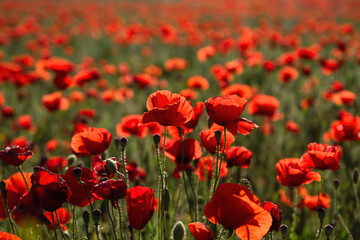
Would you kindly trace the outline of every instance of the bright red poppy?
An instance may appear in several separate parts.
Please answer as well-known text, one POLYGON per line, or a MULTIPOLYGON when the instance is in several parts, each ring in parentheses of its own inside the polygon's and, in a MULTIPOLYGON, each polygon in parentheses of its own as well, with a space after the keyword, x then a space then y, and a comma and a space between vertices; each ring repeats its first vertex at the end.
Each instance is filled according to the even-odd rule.
MULTIPOLYGON (((225 139, 223 130, 221 127, 213 125, 210 129, 204 130, 201 133, 200 131, 201 146, 203 146, 209 153, 214 154, 216 153, 216 149, 217 143, 215 136, 215 131, 217 130, 221 131, 221 135, 220 142, 219 141, 220 149, 218 150, 222 151, 224 149, 225 139)), ((226 133, 226 143, 225 150, 228 149, 231 144, 235 141, 235 137, 230 133, 226 133)))
POLYGON ((22 240, 21 238, 13 234, 8 233, 0 231, 0 239, 3 240, 22 240))
POLYGON ((188 129, 194 129, 198 124, 200 118, 202 114, 205 107, 205 104, 202 102, 197 102, 194 108, 193 107, 194 113, 192 117, 188 122, 184 123, 184 125, 183 126, 188 129))
POLYGON ((209 116, 212 121, 221 126, 223 126, 231 133, 236 136, 238 132, 244 135, 249 134, 253 129, 258 127, 256 124, 246 119, 239 117, 242 113, 247 102, 247 100, 236 95, 229 95, 225 96, 221 96, 215 97, 208 99, 205 103, 206 108, 209 116))
POLYGON ((127 137, 131 135, 137 136, 137 137, 141 138, 145 137, 147 133, 147 129, 145 125, 141 124, 138 124, 141 122, 142 116, 143 115, 127 115, 121 119, 121 122, 116 125, 116 132, 118 136, 123 137, 127 137))
POLYGON ((275 166, 278 174, 277 177, 278 182, 284 186, 292 186, 296 187, 304 184, 308 184, 314 181, 320 181, 321 178, 319 173, 315 172, 313 172, 309 169, 302 169, 299 165, 300 159, 296 158, 288 158, 280 160, 275 166))
POLYGON ((180 126, 189 121, 190 121, 193 115, 193 108, 189 102, 183 97, 178 94, 172 93, 166 90, 161 90, 163 91, 158 91, 150 95, 147 101, 146 105, 148 112, 144 113, 142 119, 142 123, 156 122, 164 126, 180 126))
POLYGON ((249 99, 253 96, 253 91, 251 87, 245 84, 241 85, 237 83, 235 83, 221 90, 221 94, 222 96, 231 95, 237 95, 244 98, 249 99))
POLYGON ((259 240, 265 236, 271 227, 273 220, 270 213, 260 206, 260 200, 254 195, 244 186, 238 184, 228 183, 219 185, 210 202, 205 205, 204 212, 205 216, 209 219, 209 221, 215 224, 221 224, 225 229, 234 230, 237 236, 242 239, 259 240))
POLYGON ((319 210, 317 209, 319 208, 323 208, 327 209, 330 208, 330 203, 331 201, 330 196, 324 193, 320 193, 320 195, 316 195, 312 196, 308 195, 305 195, 301 202, 301 204, 305 206, 309 209, 313 211, 319 210))
POLYGON ((25 161, 31 158, 33 154, 30 150, 26 147, 23 148, 17 145, 7 146, 4 150, 3 149, 0 153, 0 159, 7 164, 15 166, 19 166, 20 165, 25 161))
POLYGON ((79 156, 87 156, 99 154, 103 153, 110 145, 112 138, 112 134, 103 128, 97 128, 89 127, 84 129, 80 132, 74 135, 71 140, 71 147, 75 154, 79 156))
POLYGON ((286 122, 285 126, 287 130, 295 134, 298 134, 301 130, 297 123, 293 121, 290 120, 286 122))
POLYGON ((126 197, 127 203, 127 210, 129 222, 132 227, 139 230, 143 229, 147 224, 153 215, 157 208, 158 201, 154 196, 154 190, 147 187, 137 186, 129 189, 126 197))
POLYGON ((269 231, 274 231, 278 232, 281 224, 282 218, 282 211, 283 210, 279 209, 278 205, 268 201, 264 201, 262 205, 261 206, 267 211, 271 214, 273 220, 272 223, 271 227, 269 231))
POLYGON ((195 222, 188 224, 190 230, 195 240, 215 240, 213 233, 206 225, 200 222, 195 222))
POLYGON ((251 162, 252 158, 252 152, 246 148, 241 146, 234 146, 236 147, 231 147, 226 151, 227 167, 228 168, 232 167, 233 166, 238 166, 244 168, 248 168, 251 162))
POLYGON ((354 116, 349 113, 345 111, 341 111, 340 114, 340 120, 334 121, 331 125, 331 131, 330 131, 332 139, 337 142, 350 141, 356 141, 360 140, 360 117, 358 116, 354 116))
POLYGON ((247 109, 250 114, 257 115, 264 115, 270 117, 270 118, 274 116, 278 109, 280 104, 278 100, 274 97, 269 95, 265 95, 259 94, 260 95, 256 95, 249 103, 247 109))
POLYGON ((336 146, 330 146, 326 144, 319 144, 315 142, 308 145, 308 150, 301 158, 299 163, 300 167, 306 169, 311 168, 315 168, 320 170, 324 170, 328 169, 336 171, 340 168, 340 160, 342 153, 341 149, 336 146))

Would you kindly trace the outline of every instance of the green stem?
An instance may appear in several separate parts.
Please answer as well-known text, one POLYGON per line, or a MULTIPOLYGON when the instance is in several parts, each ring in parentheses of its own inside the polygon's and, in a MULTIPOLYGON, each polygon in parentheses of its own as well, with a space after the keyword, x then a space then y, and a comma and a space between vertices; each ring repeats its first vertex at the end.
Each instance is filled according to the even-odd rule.
POLYGON ((348 237, 348 239, 352 240, 354 239, 349 229, 345 223, 340 213, 336 213, 338 214, 336 215, 338 220, 339 220, 344 229, 347 233, 348 237))
POLYGON ((3 201, 5 208, 8 218, 10 224, 12 229, 12 233, 16 235, 18 235, 17 229, 16 229, 12 220, 12 217, 9 210, 8 206, 7 201, 3 195, 2 198, 3 196, 3 201))
POLYGON ((100 224, 95 224, 95 228, 96 234, 98 240, 101 240, 100 236, 99 225, 100 224))
POLYGON ((122 162, 122 166, 124 173, 124 174, 126 181, 127 187, 130 188, 129 183, 127 172, 126 165, 126 157, 125 148, 123 148, 122 150, 121 148, 122 162))
POLYGON ((62 226, 61 228, 60 221, 58 215, 56 211, 54 211, 55 213, 56 219, 60 229, 63 239, 67 239, 67 237, 66 237, 64 232, 63 231, 62 226))
POLYGON ((85 190, 87 198, 91 208, 91 211, 93 211, 93 206, 91 201, 89 195, 86 184, 82 181, 79 179, 81 178, 78 179, 79 181, 83 186, 85 190))
POLYGON ((213 174, 214 178, 213 176, 214 179, 213 188, 212 194, 213 196, 216 190, 217 175, 218 165, 218 164, 220 153, 219 154, 220 150, 220 146, 221 145, 217 144, 216 149, 216 165, 214 166, 213 167, 214 170, 212 171, 214 172, 215 169, 215 173, 213 174))
POLYGON ((319 228, 316 235, 315 239, 318 240, 320 236, 323 223, 323 221, 324 220, 320 219, 320 223, 319 228))
POLYGON ((117 202, 117 206, 119 217, 119 221, 120 235, 120 239, 122 240, 124 239, 123 230, 122 225, 123 227, 122 221, 121 206, 118 200, 117 202))
POLYGON ((298 220, 298 214, 299 210, 297 206, 298 204, 298 196, 297 189, 295 186, 293 189, 294 202, 293 213, 293 222, 291 228, 290 239, 294 239, 295 235, 296 235, 295 231, 298 220))
POLYGON ((110 201, 106 202, 108 203, 105 203, 107 210, 108 216, 111 223, 114 237, 115 240, 117 240, 117 238, 115 226, 113 218, 112 218, 109 205, 110 205, 110 201))
POLYGON ((52 222, 53 227, 55 238, 57 240, 58 240, 56 230, 55 220, 54 216, 54 212, 53 211, 51 212, 52 222))
POLYGON ((24 180, 28 191, 30 191, 30 189, 26 179, 22 170, 21 166, 19 164, 18 169, 20 172, 24 180))
POLYGON ((138 230, 138 240, 141 240, 141 230, 138 230))
MULTIPOLYGON (((163 203, 162 204, 163 196, 163 182, 164 184, 163 173, 162 160, 159 155, 159 150, 158 146, 156 146, 155 153, 158 164, 159 177, 158 190, 159 194, 158 201, 159 209, 157 214, 158 220, 157 225, 158 233, 158 237, 162 236, 161 219, 162 218, 161 213, 163 211, 161 211, 163 203)), ((164 149, 165 147, 165 142, 164 144, 164 149)))

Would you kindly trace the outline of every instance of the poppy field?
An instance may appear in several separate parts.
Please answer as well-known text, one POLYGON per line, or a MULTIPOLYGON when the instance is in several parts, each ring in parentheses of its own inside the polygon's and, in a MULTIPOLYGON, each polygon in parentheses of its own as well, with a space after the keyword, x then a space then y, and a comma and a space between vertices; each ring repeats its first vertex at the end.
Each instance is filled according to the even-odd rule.
POLYGON ((358 239, 360 235, 360 204, 358 190, 360 145, 360 118, 359 113, 360 67, 359 1, 305 0, 215 1, 211 0, 131 1, 48 1, 42 0, 20 1, 2 0, 0 7, 0 239, 25 240, 45 239, 138 240, 157 239, 161 240, 288 239, 358 239))

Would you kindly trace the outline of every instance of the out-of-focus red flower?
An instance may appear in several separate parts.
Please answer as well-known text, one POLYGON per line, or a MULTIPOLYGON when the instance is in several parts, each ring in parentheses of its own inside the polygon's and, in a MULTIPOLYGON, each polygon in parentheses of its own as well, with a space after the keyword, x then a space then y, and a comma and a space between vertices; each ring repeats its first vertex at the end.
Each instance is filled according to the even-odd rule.
POLYGON ((244 147, 234 146, 236 147, 231 147, 226 151, 227 167, 228 168, 232 167, 233 166, 238 166, 244 168, 248 168, 251 162, 252 156, 252 152, 246 148, 244 147))
POLYGON ((23 162, 31 158, 33 154, 30 150, 26 147, 23 148, 17 145, 7 146, 4 150, 3 149, 0 153, 0 159, 4 162, 10 165, 17 166, 21 165, 23 162))
POLYGON ((198 49, 197 54, 197 58, 199 62, 204 62, 208 59, 212 57, 216 54, 216 50, 215 47, 211 46, 205 46, 205 47, 198 49))
POLYGON ((297 50, 297 54, 299 58, 306 59, 313 59, 317 58, 317 54, 318 54, 315 48, 313 47, 305 48, 307 47, 302 47, 297 50))
POLYGON ((82 86, 91 81, 99 78, 99 73, 97 69, 90 70, 86 69, 83 70, 76 74, 73 78, 75 82, 78 86, 82 86))
POLYGON ((179 140, 168 140, 165 146, 165 156, 172 160, 176 163, 176 166, 172 175, 176 178, 180 178, 180 171, 188 169, 195 171, 195 169, 190 165, 191 161, 199 158, 202 156, 202 152, 201 147, 198 141, 194 139, 187 139, 183 140, 185 141, 179 140))
POLYGON ((145 137, 147 133, 147 129, 145 125, 141 124, 140 124, 142 117, 142 115, 127 115, 121 119, 121 122, 116 125, 116 132, 119 137, 127 137, 131 135, 134 135, 140 138, 141 138, 145 137))
MULTIPOLYGON (((67 230, 66 226, 63 224, 68 224, 70 221, 71 215, 72 214, 68 211, 63 207, 62 207, 57 210, 56 210, 57 217, 56 217, 54 217, 55 222, 55 226, 56 228, 60 228, 60 226, 63 230, 67 230), (59 220, 59 222, 57 218, 58 216, 59 220)), ((51 212, 48 212, 48 211, 44 213, 44 215, 48 220, 51 223, 46 225, 49 229, 53 229, 54 223, 53 225, 52 219, 51 212)))
POLYGON ((221 126, 224 126, 228 131, 234 135, 237 135, 237 132, 242 133, 240 134, 246 135, 250 133, 253 129, 257 127, 257 125, 250 121, 246 119, 239 117, 242 113, 247 102, 247 100, 236 95, 229 95, 227 96, 220 96, 211 98, 206 101, 205 104, 208 114, 212 121, 221 126))
POLYGON ((267 211, 271 214, 273 220, 269 231, 274 231, 278 232, 281 224, 282 218, 282 210, 280 209, 279 208, 276 204, 266 201, 265 200, 261 206, 267 211))
POLYGON ((19 117, 17 121, 19 126, 24 129, 32 129, 30 128, 34 125, 32 125, 32 117, 29 115, 23 115, 19 117))
POLYGON ((14 114, 13 108, 10 106, 4 106, 2 109, 2 116, 6 118, 9 118, 13 116, 14 114))
POLYGON ((189 224, 188 225, 190 230, 195 239, 196 240, 215 240, 213 233, 210 229, 206 227, 206 225, 200 222, 194 222, 189 224))
POLYGON ((144 113, 142 119, 142 123, 156 122, 164 126, 180 126, 189 121, 190 121, 193 115, 193 108, 189 102, 183 97, 178 94, 170 93, 172 92, 165 90, 161 90, 163 91, 158 91, 150 95, 147 101, 146 105, 148 112, 144 113))
POLYGON ((285 126, 287 130, 295 134, 298 134, 300 131, 301 130, 297 123, 293 121, 289 120, 290 121, 287 121, 285 126))
POLYGON ((39 168, 31 177, 32 186, 30 191, 39 202, 40 202, 43 209, 49 211, 54 211, 61 207, 63 203, 69 200, 72 194, 69 188, 64 179, 57 174, 52 173, 47 170, 43 168, 39 168))
MULTIPOLYGON (((213 166, 217 165, 214 162, 213 156, 207 156, 199 159, 199 162, 197 167, 198 171, 197 173, 196 171, 196 175, 198 175, 201 181, 202 181, 206 180, 204 179, 211 180, 213 176, 213 166)), ((227 176, 228 172, 225 161, 224 163, 223 161, 220 168, 220 178, 227 176)))
POLYGON ((320 195, 311 196, 309 195, 305 195, 301 202, 301 204, 305 206, 309 209, 313 211, 317 211, 319 207, 320 208, 324 208, 328 209, 330 206, 331 199, 330 199, 329 195, 328 195, 324 193, 320 193, 320 195))
POLYGON ((53 139, 49 140, 46 144, 46 149, 51 152, 55 150, 58 146, 59 143, 57 139, 53 139))
POLYGON ((268 72, 269 72, 273 71, 276 67, 275 63, 274 63, 271 61, 265 61, 263 64, 263 68, 268 72))
POLYGON ((177 70, 179 71, 183 70, 189 65, 187 60, 186 60, 182 58, 171 58, 166 61, 164 65, 164 69, 167 71, 172 71, 177 70))
POLYGON ((315 142, 308 145, 308 151, 304 155, 303 154, 299 163, 300 167, 305 169, 314 168, 321 170, 332 169, 330 170, 337 171, 340 167, 340 160, 342 153, 341 149, 336 146, 330 146, 326 144, 319 144, 315 142))
POLYGON ((346 90, 343 90, 332 94, 332 101, 336 104, 341 106, 342 105, 352 105, 356 99, 356 94, 350 91, 346 90))
POLYGON ((292 81, 295 81, 298 77, 299 76, 298 72, 295 68, 288 66, 286 66, 281 69, 280 69, 278 74, 278 78, 280 82, 285 83, 292 81))
POLYGON ((110 200, 114 206, 116 206, 116 202, 120 199, 125 197, 127 193, 127 186, 125 182, 121 179, 117 179, 119 180, 108 180, 102 181, 96 184, 93 188, 91 193, 96 199, 103 200, 110 200))
POLYGON ((219 143, 220 147, 220 151, 221 151, 225 148, 225 150, 228 149, 231 144, 235 141, 235 137, 230 133, 226 134, 226 147, 225 145, 224 147, 225 141, 224 142, 225 139, 224 134, 221 128, 216 128, 218 127, 214 126, 211 128, 200 132, 201 146, 203 146, 209 153, 214 154, 216 153, 216 148, 217 144, 215 136, 215 131, 218 130, 222 131, 220 141, 219 143))
POLYGON ((134 228, 140 230, 144 228, 147 224, 156 210, 158 201, 154 196, 154 190, 147 187, 137 186, 129 189, 126 197, 127 203, 127 211, 130 225, 134 228))
POLYGON ((45 69, 53 70, 52 71, 56 73, 54 80, 55 85, 58 89, 63 90, 72 86, 73 85, 73 81, 72 80, 67 74, 71 72, 73 69, 72 63, 66 60, 58 58, 54 58, 47 60, 45 63, 45 69))
POLYGON ((225 63, 225 67, 226 69, 229 73, 233 73, 239 75, 243 72, 244 69, 243 64, 241 60, 231 60, 233 61, 229 61, 225 63))
POLYGON ((209 88, 209 83, 207 79, 199 75, 195 75, 191 77, 187 80, 187 87, 195 89, 206 90, 209 88))
POLYGON ((275 165, 277 173, 278 173, 277 178, 278 182, 284 186, 292 186, 296 187, 302 185, 311 183, 313 181, 320 181, 321 179, 320 174, 316 172, 313 172, 309 169, 302 169, 299 165, 299 163, 300 159, 296 158, 287 158, 281 160, 275 165))
POLYGON ((110 145, 112 138, 112 134, 103 128, 96 128, 90 127, 84 129, 80 132, 75 134, 72 138, 71 143, 71 147, 75 154, 79 156, 87 156, 99 154, 104 152, 110 145))
POLYGON ((269 95, 256 95, 249 103, 247 109, 250 114, 259 115, 265 115, 271 118, 275 115, 278 109, 280 104, 278 100, 274 97, 269 95))
POLYGON ((244 98, 249 99, 252 97, 253 93, 253 92, 252 88, 245 84, 241 85, 237 83, 235 83, 221 90, 221 94, 222 96, 231 95, 237 95, 244 98))
POLYGON ((129 181, 133 181, 137 179, 145 180, 146 176, 146 173, 144 169, 138 166, 135 162, 131 162, 126 165, 126 169, 128 174, 128 177, 129 181))
POLYGON ((26 137, 22 136, 16 138, 12 141, 11 141, 10 145, 17 145, 21 147, 22 148, 30 148, 31 143, 30 142, 26 137))
POLYGON ((358 116, 353 116, 349 113, 345 111, 341 111, 340 116, 340 120, 334 121, 331 125, 330 130, 331 136, 333 140, 338 142, 349 141, 356 141, 360 140, 360 117, 358 116))
POLYGON ((339 65, 338 61, 337 61, 334 59, 323 59, 320 61, 321 67, 322 65, 322 70, 324 75, 330 75, 338 69, 339 65))
POLYGON ((51 157, 45 162, 44 167, 54 173, 59 173, 63 171, 68 165, 68 161, 66 157, 62 156, 54 156, 52 157, 51 157))
POLYGON ((234 230, 237 236, 242 239, 246 239, 259 240, 263 238, 269 230, 273 221, 271 214, 260 206, 260 200, 245 187, 241 185, 229 183, 219 185, 210 202, 205 205, 204 212, 205 216, 209 219, 209 221, 215 224, 221 224, 226 229, 234 230))
MULTIPOLYGON (((89 205, 90 204, 86 194, 84 186, 80 183, 79 182, 73 171, 76 167, 70 167, 66 172, 65 174, 60 176, 64 179, 72 194, 69 199, 68 202, 73 205, 80 207, 84 207, 89 205)), ((95 176, 91 170, 81 167, 82 172, 80 180, 85 183, 88 192, 89 194, 92 190, 97 181, 95 176)), ((93 202, 93 197, 90 193, 89 195, 90 201, 93 202)))
POLYGON ((179 93, 180 95, 184 97, 188 100, 191 101, 189 100, 194 100, 198 98, 198 92, 197 92, 194 90, 190 88, 188 88, 181 90, 179 93))
POLYGON ((61 92, 53 92, 55 93, 48 94, 43 96, 42 101, 43 106, 50 112, 52 112, 58 110, 67 110, 69 106, 69 101, 67 98, 63 97, 61 92))
POLYGON ((0 239, 5 240, 22 240, 21 238, 13 234, 8 233, 0 231, 0 239))

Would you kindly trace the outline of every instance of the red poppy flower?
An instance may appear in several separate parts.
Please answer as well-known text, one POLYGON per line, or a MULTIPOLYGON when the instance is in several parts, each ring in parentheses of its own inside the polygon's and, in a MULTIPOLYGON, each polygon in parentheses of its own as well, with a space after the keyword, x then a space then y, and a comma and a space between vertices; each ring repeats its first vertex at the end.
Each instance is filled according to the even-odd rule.
POLYGON ((189 121, 190 121, 193 115, 193 108, 189 102, 183 97, 178 94, 174 94, 166 90, 161 90, 163 91, 158 91, 150 95, 148 99, 146 104, 148 112, 144 113, 142 119, 142 123, 156 122, 164 126, 180 126, 189 121))
POLYGON ((300 128, 296 122, 292 121, 290 121, 290 120, 286 122, 286 126, 285 126, 287 130, 295 134, 298 134, 299 133, 301 129, 300 128))
POLYGON ((66 110, 69 106, 69 100, 66 98, 62 97, 62 93, 60 92, 55 92, 50 94, 42 96, 42 103, 45 108, 50 112, 52 112, 58 110, 66 110))
POLYGON ((280 82, 285 83, 292 81, 295 81, 298 77, 299 76, 298 71, 294 68, 289 66, 285 66, 280 70, 278 74, 278 78, 280 82))
POLYGON ((43 209, 49 211, 54 211, 61 207, 63 203, 69 200, 71 196, 71 192, 69 188, 64 179, 57 174, 52 173, 47 170, 43 168, 41 168, 31 176, 31 182, 32 184, 31 191, 35 198, 40 202, 43 209))
MULTIPOLYGON (((70 222, 71 214, 70 212, 65 209, 65 208, 62 207, 57 210, 56 211, 57 217, 58 215, 59 221, 54 215, 55 224, 56 229, 61 227, 65 232, 67 230, 66 226, 63 224, 67 224, 70 222)), ((46 225, 49 229, 53 229, 54 224, 53 223, 51 214, 52 213, 47 211, 47 212, 44 213, 44 215, 48 220, 51 223, 46 225)))
POLYGON ((126 169, 128 174, 128 177, 129 181, 133 181, 137 179, 140 179, 145 180, 146 176, 146 173, 144 169, 138 166, 135 162, 131 162, 126 165, 126 169))
POLYGON ((33 153, 26 147, 23 148, 17 145, 7 146, 4 150, 3 149, 0 153, 0 159, 4 162, 10 165, 17 166, 21 165, 23 162, 31 158, 33 153))
POLYGON ((18 124, 21 128, 26 129, 31 129, 32 125, 32 117, 29 115, 23 115, 18 118, 18 124))
POLYGON ((211 46, 205 46, 205 47, 198 49, 197 54, 197 58, 199 62, 204 62, 208 59, 212 57, 216 54, 216 50, 215 47, 211 46))
MULTIPOLYGON (((73 171, 76 167, 70 167, 66 172, 64 175, 60 175, 65 181, 70 190, 72 194, 69 199, 68 201, 69 203, 79 207, 84 207, 89 205, 90 204, 86 194, 84 186, 80 183, 79 183, 78 179, 73 172, 73 171)), ((95 176, 91 170, 81 167, 82 172, 80 180, 85 183, 89 196, 91 202, 93 202, 93 196, 90 194, 93 188, 97 181, 95 176)))
POLYGON ((327 209, 330 208, 330 203, 331 201, 330 196, 324 193, 320 193, 320 195, 311 196, 309 195, 305 195, 301 202, 301 204, 305 206, 309 209, 313 211, 319 210, 317 209, 319 208, 323 208, 327 209))
POLYGON ((356 99, 356 94, 350 91, 346 90, 343 90, 332 94, 332 101, 336 104, 341 106, 342 105, 352 105, 356 99))
POLYGON ((273 230, 277 232, 279 231, 279 228, 281 224, 282 218, 282 211, 283 210, 279 209, 278 205, 272 203, 265 200, 261 206, 267 211, 271 214, 273 220, 272 223, 271 227, 269 231, 273 231, 273 230))
POLYGON ((147 187, 137 186, 129 189, 126 197, 127 203, 127 211, 130 225, 134 228, 140 230, 144 228, 147 224, 151 218, 157 207, 158 200, 154 196, 154 190, 147 187))
MULTIPOLYGON (((215 131, 218 130, 222 131, 220 141, 219 143, 220 147, 220 151, 222 151, 224 147, 225 138, 224 137, 223 129, 220 129, 220 128, 213 125, 212 128, 200 132, 201 146, 203 146, 209 153, 214 154, 216 153, 216 148, 217 144, 215 136, 215 131)), ((226 136, 226 143, 225 150, 228 149, 231 144, 235 141, 235 137, 230 133, 229 132, 226 136)))
POLYGON ((188 89, 184 89, 179 92, 180 95, 186 98, 186 100, 191 101, 189 100, 194 100, 198 98, 198 92, 197 92, 194 90, 190 88, 186 88, 188 89))
POLYGON ((173 175, 175 178, 180 178, 180 171, 188 169, 195 171, 195 169, 190 165, 191 161, 197 159, 201 157, 202 153, 201 147, 198 141, 194 139, 185 139, 184 141, 180 140, 171 140, 167 141, 165 148, 165 156, 172 160, 176 163, 176 166, 174 170, 173 175))
POLYGON ((278 109, 280 104, 278 100, 274 97, 269 95, 256 95, 249 103, 248 107, 248 111, 250 114, 257 115, 265 115, 269 117, 273 117, 278 109))
POLYGON ((106 180, 99 183, 95 185, 94 186, 92 190, 92 195, 97 199, 102 200, 106 199, 107 200, 111 200, 114 206, 115 206, 117 200, 118 200, 125 197, 127 192, 127 186, 126 184, 123 180, 119 179, 117 180, 106 180))
POLYGON ((187 87, 190 88, 203 90, 207 90, 209 87, 209 83, 207 79, 199 75, 197 75, 190 77, 187 81, 187 87))
POLYGON ((205 107, 205 104, 202 102, 197 102, 195 107, 192 109, 194 109, 194 113, 191 119, 183 125, 186 128, 190 129, 194 129, 198 124, 200 117, 202 114, 205 107))
POLYGON ((215 224, 221 224, 226 229, 234 230, 238 237, 242 239, 259 240, 267 234, 272 224, 273 219, 270 213, 260 206, 260 202, 258 198, 249 191, 245 186, 229 183, 219 185, 210 202, 205 205, 204 212, 205 216, 209 219, 209 221, 215 224))
POLYGON ((277 177, 278 182, 284 186, 298 186, 311 183, 313 181, 320 181, 321 178, 319 173, 310 171, 310 169, 302 169, 299 165, 299 163, 300 159, 296 158, 288 158, 280 160, 275 166, 278 174, 277 177))
POLYGON ((358 116, 353 116, 349 113, 343 110, 340 114, 340 120, 336 121, 331 124, 331 136, 333 140, 338 142, 347 141, 356 141, 360 140, 360 117, 358 116))
POLYGON ((250 121, 246 119, 239 117, 242 113, 247 102, 247 100, 236 95, 229 95, 227 96, 220 96, 208 99, 205 103, 206 108, 208 114, 212 121, 221 126, 224 126, 228 131, 234 135, 237 135, 237 132, 242 133, 240 134, 246 135, 250 133, 253 129, 257 127, 257 125, 250 121))
POLYGON ((221 94, 222 96, 231 95, 238 95, 238 96, 243 98, 250 99, 253 95, 253 91, 251 87, 245 84, 241 85, 237 83, 235 83, 221 90, 221 94))
POLYGON ((99 77, 99 73, 97 69, 90 70, 88 69, 84 69, 78 73, 73 77, 75 82, 78 86, 82 86, 91 81, 94 79, 98 79, 99 77))
POLYGON ((226 151, 227 167, 228 168, 232 167, 233 166, 238 166, 244 168, 248 168, 251 162, 252 156, 252 152, 246 148, 244 147, 235 146, 230 148, 226 151))
POLYGON ((340 160, 342 153, 341 149, 336 146, 330 146, 326 144, 319 144, 315 142, 308 145, 308 150, 301 158, 299 163, 300 167, 305 169, 314 168, 321 170, 332 169, 330 170, 337 171, 340 167, 340 160))
POLYGON ((139 124, 141 121, 142 115, 129 115, 122 118, 121 123, 116 124, 116 132, 119 137, 127 137, 131 135, 134 135, 140 138, 141 138, 145 137, 147 133, 147 129, 145 125, 141 124, 139 124))
MULTIPOLYGON (((102 159, 100 155, 95 155, 92 159, 92 165, 93 173, 100 179, 105 177, 109 179, 113 178, 115 176, 115 172, 106 168, 106 161, 102 159)), ((112 160, 116 162, 117 168, 118 169, 120 169, 120 163, 116 161, 116 158, 112 157, 114 158, 109 158, 112 160)))
POLYGON ((215 240, 213 233, 209 228, 207 228, 205 224, 198 222, 194 222, 189 224, 188 225, 190 230, 195 239, 196 240, 215 240))
POLYGON ((0 239, 3 240, 21 240, 21 238, 15 235, 8 233, 0 231, 0 239))
POLYGON ((138 86, 141 89, 148 87, 156 87, 156 86, 158 83, 157 79, 154 77, 148 74, 144 74, 146 73, 142 74, 137 74, 133 76, 133 79, 134 81, 138 86))
POLYGON ((171 58, 166 61, 164 65, 164 69, 167 71, 172 71, 176 70, 180 71, 185 69, 188 65, 188 61, 182 58, 171 58))
POLYGON ((14 113, 13 108, 10 106, 4 106, 2 109, 2 116, 5 118, 9 118, 13 117, 14 113))
POLYGON ((268 72, 269 72, 273 71, 276 67, 275 63, 271 61, 265 61, 263 64, 263 68, 268 72))
POLYGON ((57 139, 53 139, 49 140, 46 144, 46 149, 50 152, 54 151, 58 146, 59 143, 57 139))
MULTIPOLYGON (((198 175, 201 181, 204 181, 206 177, 207 180, 211 180, 213 175, 213 166, 216 166, 216 163, 214 163, 214 159, 213 156, 207 156, 199 159, 199 162, 197 168, 198 170, 199 171, 194 174, 198 175)), ((220 178, 227 176, 228 172, 228 170, 225 162, 222 162, 220 170, 220 178)), ((220 161, 219 159, 219 163, 220 165, 220 161)))
POLYGON ((60 156, 54 156, 50 158, 45 162, 44 167, 51 171, 51 172, 56 173, 62 172, 68 165, 68 161, 66 157, 60 156))
POLYGON ((75 154, 79 156, 87 156, 99 154, 104 152, 110 145, 112 138, 112 134, 103 128, 96 128, 90 127, 84 129, 80 132, 76 134, 72 137, 71 143, 71 147, 75 154))

